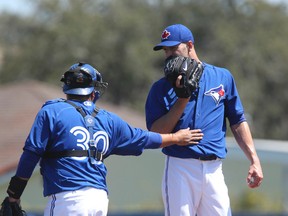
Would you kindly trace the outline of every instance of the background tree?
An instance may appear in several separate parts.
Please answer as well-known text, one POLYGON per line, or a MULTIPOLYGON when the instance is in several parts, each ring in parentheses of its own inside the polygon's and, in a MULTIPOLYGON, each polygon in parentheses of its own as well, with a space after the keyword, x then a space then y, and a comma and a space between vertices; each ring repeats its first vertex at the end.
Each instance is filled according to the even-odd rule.
POLYGON ((286 128, 288 117, 286 110, 288 93, 286 86, 287 74, 286 60, 288 56, 287 43, 288 28, 287 23, 287 5, 271 5, 264 1, 210 0, 201 1, 175 0, 62 0, 36 0, 31 2, 34 6, 34 12, 26 16, 4 13, 0 15, 0 46, 2 53, 2 58, 0 64, 0 83, 18 82, 27 79, 34 79, 55 84, 55 80, 59 80, 64 68, 67 68, 76 61, 86 61, 96 66, 110 84, 108 90, 105 94, 105 99, 117 104, 133 107, 144 114, 144 105, 149 88, 154 80, 162 76, 163 54, 152 50, 153 46, 159 42, 161 32, 165 26, 175 23, 181 23, 191 28, 195 38, 195 45, 200 59, 205 62, 228 68, 235 77, 240 94, 252 125, 253 134, 255 138, 288 139, 286 128))

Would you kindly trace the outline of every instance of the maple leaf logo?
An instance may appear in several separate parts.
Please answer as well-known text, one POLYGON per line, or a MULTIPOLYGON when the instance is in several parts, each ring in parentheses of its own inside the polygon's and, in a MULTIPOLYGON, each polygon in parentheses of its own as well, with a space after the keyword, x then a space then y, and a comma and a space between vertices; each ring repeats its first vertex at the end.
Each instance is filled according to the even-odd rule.
POLYGON ((163 38, 161 39, 168 39, 168 37, 172 34, 166 30, 164 30, 161 37, 163 38))

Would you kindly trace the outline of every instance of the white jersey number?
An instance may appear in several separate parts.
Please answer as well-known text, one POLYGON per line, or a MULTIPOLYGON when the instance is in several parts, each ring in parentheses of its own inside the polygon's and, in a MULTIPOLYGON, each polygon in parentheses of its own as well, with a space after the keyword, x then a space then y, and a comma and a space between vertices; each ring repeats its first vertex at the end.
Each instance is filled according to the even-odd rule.
MULTIPOLYGON (((70 131, 73 135, 78 137, 77 142, 77 146, 82 148, 84 150, 88 150, 89 148, 89 144, 90 136, 89 131, 85 128, 81 126, 75 126, 77 127, 73 127, 70 131)), ((93 136, 94 144, 97 150, 101 152, 104 156, 107 151, 108 151, 109 147, 109 143, 108 134, 104 131, 98 131, 93 134, 93 136)), ((73 159, 80 160, 82 160, 86 158, 87 157, 73 157, 73 159)))

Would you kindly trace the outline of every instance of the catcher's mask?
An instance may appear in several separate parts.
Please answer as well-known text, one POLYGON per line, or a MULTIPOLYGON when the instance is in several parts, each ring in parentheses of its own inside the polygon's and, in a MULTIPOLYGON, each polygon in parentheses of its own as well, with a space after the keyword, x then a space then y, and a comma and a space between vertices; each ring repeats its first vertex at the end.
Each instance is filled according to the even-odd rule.
POLYGON ((69 69, 69 70, 65 72, 61 79, 62 82, 64 82, 63 88, 63 92, 66 94, 77 95, 88 95, 95 91, 96 99, 95 101, 103 94, 108 85, 108 83, 102 81, 102 77, 101 75, 95 68, 88 64, 80 62, 80 63, 73 64, 69 69))

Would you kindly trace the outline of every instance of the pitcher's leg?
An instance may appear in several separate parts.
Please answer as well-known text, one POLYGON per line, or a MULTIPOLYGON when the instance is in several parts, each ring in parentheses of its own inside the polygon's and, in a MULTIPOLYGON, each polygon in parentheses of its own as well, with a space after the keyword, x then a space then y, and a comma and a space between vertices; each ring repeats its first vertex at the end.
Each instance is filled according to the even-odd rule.
POLYGON ((201 198, 202 182, 202 167, 198 160, 185 159, 181 159, 167 156, 166 161, 162 183, 162 195, 165 211, 165 216, 195 216, 198 205, 201 198))
POLYGON ((222 162, 220 159, 215 161, 209 161, 203 163, 204 167, 203 168, 205 173, 205 178, 206 184, 204 185, 203 194, 202 200, 198 212, 198 216, 205 216, 209 215, 218 216, 231 216, 230 201, 228 193, 228 189, 224 179, 224 176, 222 170, 222 162))

